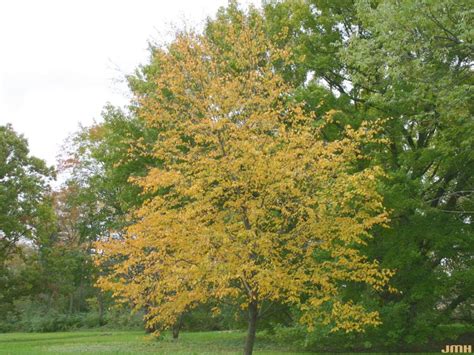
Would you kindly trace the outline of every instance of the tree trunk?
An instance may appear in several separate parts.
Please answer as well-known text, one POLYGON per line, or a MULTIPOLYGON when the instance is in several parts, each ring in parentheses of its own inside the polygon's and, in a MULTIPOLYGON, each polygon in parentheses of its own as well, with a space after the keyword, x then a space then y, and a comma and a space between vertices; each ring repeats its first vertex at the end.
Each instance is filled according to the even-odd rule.
POLYGON ((69 314, 72 314, 74 309, 74 294, 75 293, 71 292, 69 298, 69 314))
POLYGON ((105 324, 104 319, 104 304, 102 294, 100 290, 97 295, 98 309, 99 325, 102 326, 105 324))
POLYGON ((248 310, 249 319, 248 320, 248 328, 244 351, 244 355, 252 355, 256 334, 256 329, 258 313, 258 306, 256 301, 252 301, 249 305, 248 310))
MULTIPOLYGON (((144 324, 145 332, 150 334, 156 331, 156 327, 154 326, 149 326, 145 320, 144 324)), ((145 316, 149 313, 149 309, 148 305, 145 305, 144 310, 145 316)))
POLYGON ((172 332, 172 336, 174 340, 176 340, 178 339, 180 330, 182 326, 182 315, 180 315, 177 320, 176 324, 173 327, 172 332))

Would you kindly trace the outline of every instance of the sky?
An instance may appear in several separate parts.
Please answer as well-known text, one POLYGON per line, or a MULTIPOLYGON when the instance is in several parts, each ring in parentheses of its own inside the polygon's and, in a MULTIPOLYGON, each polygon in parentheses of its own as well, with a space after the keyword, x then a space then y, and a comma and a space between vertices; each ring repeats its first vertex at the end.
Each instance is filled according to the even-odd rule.
MULTIPOLYGON (((227 4, 227 0, 78 0, 72 1, 56 0, 7 0, 0 2, 0 125, 12 123, 14 130, 28 138, 31 154, 46 160, 49 165, 54 165, 65 139, 82 125, 89 125, 95 121, 100 121, 100 114, 105 104, 109 103, 120 106, 126 105, 130 96, 123 77, 148 60, 148 43, 170 39, 175 28, 181 28, 186 24, 198 27, 202 26, 207 16, 213 16, 219 7, 227 4)), ((260 0, 245 0, 240 2, 244 7, 251 3, 258 5, 260 0)))

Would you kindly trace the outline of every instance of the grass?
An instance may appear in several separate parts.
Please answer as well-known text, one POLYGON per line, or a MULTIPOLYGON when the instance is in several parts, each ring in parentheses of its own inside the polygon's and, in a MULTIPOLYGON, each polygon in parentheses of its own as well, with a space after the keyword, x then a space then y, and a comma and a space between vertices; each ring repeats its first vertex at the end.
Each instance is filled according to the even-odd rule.
MULTIPOLYGON (((7 354, 75 354, 79 353, 100 354, 145 354, 149 353, 158 354, 242 354, 245 335, 242 331, 182 332, 178 341, 173 341, 169 335, 165 335, 163 339, 157 340, 150 337, 142 331, 130 331, 91 330, 87 331, 78 331, 47 333, 10 333, 0 334, 0 355, 7 354)), ((301 350, 278 344, 271 336, 261 333, 257 338, 254 354, 279 354, 284 355, 305 353, 301 350)), ((434 354, 428 352, 418 354, 434 354)))
MULTIPOLYGON (((236 331, 214 332, 181 332, 179 341, 173 341, 169 335, 160 340, 152 339, 141 331, 106 331, 96 330, 94 331, 82 331, 47 333, 12 333, 0 334, 0 354, 67 354, 78 353, 107 354, 141 354, 145 353, 164 354, 241 354, 245 336, 243 332, 236 331)), ((299 353, 273 343, 267 337, 262 337, 256 341, 255 354, 294 354, 299 353)))

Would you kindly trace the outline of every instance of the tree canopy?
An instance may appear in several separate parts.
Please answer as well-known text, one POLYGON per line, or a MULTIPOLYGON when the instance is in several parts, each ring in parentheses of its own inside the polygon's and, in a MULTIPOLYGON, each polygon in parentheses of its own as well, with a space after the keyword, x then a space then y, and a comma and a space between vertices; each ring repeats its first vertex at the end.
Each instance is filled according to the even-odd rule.
POLYGON ((5 261, 18 250, 18 241, 33 241, 40 236, 38 232, 41 224, 42 212, 41 208, 45 200, 48 182, 52 175, 52 170, 46 166, 45 162, 37 158, 30 156, 26 140, 15 132, 11 125, 0 126, 0 236, 0 263, 3 269, 5 261))
POLYGON ((302 311, 301 322, 311 327, 318 321, 333 325, 333 330, 341 329, 362 331, 365 326, 378 324, 377 314, 340 297, 340 290, 345 282, 364 282, 381 291, 392 272, 380 269, 378 263, 363 256, 356 246, 365 243, 373 226, 384 224, 389 220, 376 185, 383 173, 378 166, 357 167, 365 160, 359 145, 375 141, 375 130, 364 124, 359 131, 346 126, 343 139, 327 142, 320 133, 323 118, 317 120, 311 115, 305 115, 301 106, 291 98, 292 90, 275 71, 274 63, 288 60, 287 52, 272 46, 263 30, 263 20, 256 14, 237 17, 236 22, 215 24, 211 38, 192 33, 182 33, 166 48, 155 48, 153 59, 160 69, 154 78, 154 92, 138 98, 140 112, 150 126, 160 132, 152 154, 163 163, 136 182, 152 195, 137 211, 136 220, 124 238, 111 238, 98 244, 99 254, 97 261, 122 260, 113 266, 113 272, 101 278, 99 285, 129 300, 138 307, 148 306, 147 323, 165 328, 173 325, 181 314, 210 299, 230 300, 249 310, 249 331, 245 353, 252 353, 255 325, 263 301, 275 301, 294 305, 302 311))

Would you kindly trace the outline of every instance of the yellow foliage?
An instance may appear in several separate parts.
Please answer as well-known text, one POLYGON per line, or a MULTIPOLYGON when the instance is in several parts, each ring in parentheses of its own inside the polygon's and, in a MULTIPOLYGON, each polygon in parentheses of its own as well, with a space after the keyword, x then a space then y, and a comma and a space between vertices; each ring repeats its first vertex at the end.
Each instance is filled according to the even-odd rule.
MULTIPOLYGON (((99 280, 99 286, 131 301, 137 307, 147 307, 148 324, 170 327, 181 313, 209 300, 233 300, 244 308, 252 301, 260 302, 268 300, 292 304, 303 311, 301 321, 311 327, 318 318, 333 323, 335 329, 362 331, 365 326, 379 324, 378 315, 350 303, 342 303, 339 296, 343 282, 363 282, 378 290, 385 286, 392 273, 363 256, 356 247, 365 243, 373 226, 386 224, 388 217, 375 186, 383 173, 377 166, 356 170, 355 166, 363 157, 361 143, 375 141, 375 130, 366 124, 357 130, 347 126, 345 138, 334 141, 324 141, 313 117, 304 113, 301 105, 294 102, 291 96, 292 90, 275 71, 275 63, 287 60, 289 52, 271 47, 257 18, 251 24, 243 17, 239 26, 223 25, 216 29, 219 42, 197 34, 181 33, 168 47, 156 50, 154 60, 160 67, 153 79, 157 91, 138 98, 140 113, 150 125, 161 132, 153 154, 163 161, 163 168, 150 170, 147 176, 136 181, 145 191, 155 194, 135 212, 137 222, 130 227, 125 238, 105 241, 97 246, 102 252, 96 261, 101 265, 112 265, 112 271, 99 280)), ((334 111, 325 118, 330 121, 334 111)))

